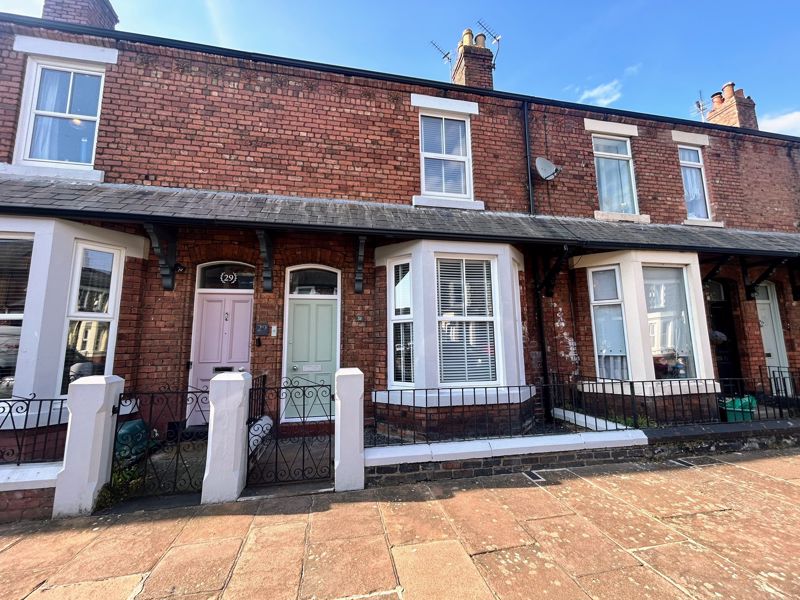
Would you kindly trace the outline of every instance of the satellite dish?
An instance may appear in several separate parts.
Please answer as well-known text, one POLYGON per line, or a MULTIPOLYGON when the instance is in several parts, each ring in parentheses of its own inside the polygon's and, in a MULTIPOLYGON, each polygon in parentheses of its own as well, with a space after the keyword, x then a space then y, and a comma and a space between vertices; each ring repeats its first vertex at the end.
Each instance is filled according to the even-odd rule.
POLYGON ((535 161, 535 168, 539 176, 546 181, 551 181, 560 173, 562 169, 553 164, 551 161, 543 157, 537 157, 535 161))

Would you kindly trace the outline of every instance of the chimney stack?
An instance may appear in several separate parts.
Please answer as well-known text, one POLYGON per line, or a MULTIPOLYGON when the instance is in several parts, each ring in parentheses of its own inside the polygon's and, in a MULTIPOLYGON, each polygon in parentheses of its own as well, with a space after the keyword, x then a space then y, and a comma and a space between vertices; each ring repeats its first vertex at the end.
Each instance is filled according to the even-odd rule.
POLYGON ((45 0, 43 8, 42 17, 44 19, 105 29, 114 29, 119 20, 117 15, 112 6, 110 0, 45 0))
POLYGON ((456 64, 452 73, 452 80, 455 84, 489 89, 493 89, 493 55, 491 50, 486 47, 486 36, 482 33, 473 36, 472 29, 466 28, 458 45, 456 64))
POLYGON ((743 89, 735 89, 735 83, 730 82, 722 85, 722 91, 712 94, 711 98, 713 103, 712 108, 707 117, 707 122, 723 125, 753 129, 758 129, 758 125, 755 108, 755 103, 750 96, 745 96, 743 89))

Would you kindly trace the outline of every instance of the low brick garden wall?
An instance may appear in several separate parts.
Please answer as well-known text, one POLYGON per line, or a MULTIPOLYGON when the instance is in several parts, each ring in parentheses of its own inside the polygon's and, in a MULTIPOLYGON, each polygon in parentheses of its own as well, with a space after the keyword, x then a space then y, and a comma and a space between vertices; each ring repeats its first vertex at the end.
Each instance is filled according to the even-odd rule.
POLYGON ((55 488, 42 488, 38 489, 7 491, 0 492, 0 523, 7 523, 25 519, 28 520, 49 519, 52 515, 55 488))

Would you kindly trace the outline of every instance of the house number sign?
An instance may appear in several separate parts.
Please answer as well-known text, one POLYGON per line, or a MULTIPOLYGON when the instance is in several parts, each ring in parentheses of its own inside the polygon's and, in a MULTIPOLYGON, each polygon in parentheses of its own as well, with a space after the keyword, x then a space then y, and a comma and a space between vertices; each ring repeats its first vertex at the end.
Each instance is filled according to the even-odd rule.
POLYGON ((232 285, 236 283, 238 277, 236 273, 228 271, 223 271, 220 275, 220 281, 224 284, 232 285))

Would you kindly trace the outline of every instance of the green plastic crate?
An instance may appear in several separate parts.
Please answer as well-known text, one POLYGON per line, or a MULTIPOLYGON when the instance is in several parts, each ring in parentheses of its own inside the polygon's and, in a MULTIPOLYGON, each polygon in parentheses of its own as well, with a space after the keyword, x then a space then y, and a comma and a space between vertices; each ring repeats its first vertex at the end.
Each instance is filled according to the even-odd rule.
POLYGON ((752 421, 754 412, 756 410, 757 402, 755 397, 751 395, 745 395, 747 396, 728 398, 720 401, 719 405, 722 422, 741 422, 752 421))

